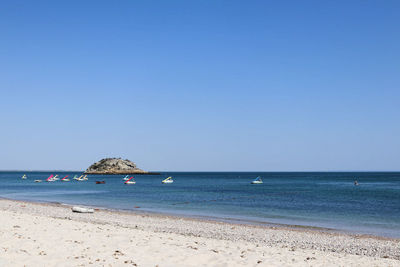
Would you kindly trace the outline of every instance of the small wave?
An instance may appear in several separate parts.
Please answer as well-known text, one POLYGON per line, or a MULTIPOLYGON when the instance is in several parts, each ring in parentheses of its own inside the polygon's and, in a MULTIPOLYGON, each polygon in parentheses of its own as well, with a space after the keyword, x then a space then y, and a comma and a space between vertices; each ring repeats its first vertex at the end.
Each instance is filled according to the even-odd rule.
POLYGON ((21 192, 7 193, 2 195, 5 197, 29 197, 46 196, 65 195, 73 195, 92 194, 99 194, 97 193, 103 194, 109 192, 107 191, 95 191, 91 190, 77 191, 61 190, 58 190, 56 191, 46 191, 26 192, 21 192))

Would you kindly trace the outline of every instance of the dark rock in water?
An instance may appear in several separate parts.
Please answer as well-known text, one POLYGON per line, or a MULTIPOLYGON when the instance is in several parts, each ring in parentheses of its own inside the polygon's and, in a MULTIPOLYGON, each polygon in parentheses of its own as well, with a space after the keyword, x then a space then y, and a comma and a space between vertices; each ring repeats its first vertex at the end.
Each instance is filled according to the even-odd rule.
POLYGON ((91 165, 85 172, 87 174, 149 174, 149 172, 144 171, 138 168, 137 167, 135 163, 130 161, 126 159, 124 160, 120 158, 105 158, 91 165))

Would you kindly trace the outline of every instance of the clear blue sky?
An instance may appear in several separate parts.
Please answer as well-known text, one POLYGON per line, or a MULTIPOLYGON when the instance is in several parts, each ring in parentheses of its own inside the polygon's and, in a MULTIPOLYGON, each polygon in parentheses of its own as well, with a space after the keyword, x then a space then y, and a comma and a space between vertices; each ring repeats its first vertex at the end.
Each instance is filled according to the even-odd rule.
POLYGON ((144 169, 179 171, 213 171, 394 170, 400 169, 400 1, 143 1, 0 1, 0 169, 82 169, 104 157, 116 156, 131 159, 144 169))

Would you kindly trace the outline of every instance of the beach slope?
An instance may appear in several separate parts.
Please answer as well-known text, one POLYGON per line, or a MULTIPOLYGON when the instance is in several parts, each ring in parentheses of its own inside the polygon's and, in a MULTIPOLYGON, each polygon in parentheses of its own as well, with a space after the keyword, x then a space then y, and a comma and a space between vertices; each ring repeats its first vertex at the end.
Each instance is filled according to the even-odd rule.
POLYGON ((321 232, 317 231, 240 225, 159 215, 99 210, 92 214, 82 214, 72 213, 70 207, 61 205, 43 204, 6 200, 0 200, 0 215, 2 219, 0 226, 0 266, 154 266, 400 266, 400 244, 399 240, 321 232))

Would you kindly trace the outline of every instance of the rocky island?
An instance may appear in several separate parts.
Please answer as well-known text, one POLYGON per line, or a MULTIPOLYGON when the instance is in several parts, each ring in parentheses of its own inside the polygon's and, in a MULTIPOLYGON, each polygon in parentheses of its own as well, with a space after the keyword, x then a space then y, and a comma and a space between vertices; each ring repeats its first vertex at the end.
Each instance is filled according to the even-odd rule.
POLYGON ((85 174, 159 174, 157 173, 151 173, 138 168, 137 167, 135 163, 127 159, 115 158, 105 158, 93 164, 88 168, 86 169, 85 174))

